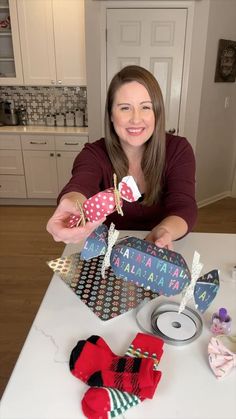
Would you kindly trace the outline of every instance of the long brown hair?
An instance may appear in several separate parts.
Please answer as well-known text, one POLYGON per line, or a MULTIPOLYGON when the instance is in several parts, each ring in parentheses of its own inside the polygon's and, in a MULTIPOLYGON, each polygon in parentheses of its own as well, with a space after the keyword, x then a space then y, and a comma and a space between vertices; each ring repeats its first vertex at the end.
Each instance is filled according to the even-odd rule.
POLYGON ((105 141, 107 150, 115 172, 117 174, 118 180, 127 175, 129 167, 128 159, 123 150, 120 143, 119 138, 115 131, 111 120, 113 103, 116 92, 123 84, 135 81, 143 85, 149 93, 152 103, 155 119, 155 125, 153 134, 145 144, 146 147, 142 157, 141 166, 146 183, 146 189, 143 204, 149 206, 157 202, 161 191, 162 179, 165 161, 165 113, 163 99, 160 87, 154 76, 147 70, 139 66, 133 65, 125 67, 116 74, 111 81, 107 95, 105 111, 105 141))

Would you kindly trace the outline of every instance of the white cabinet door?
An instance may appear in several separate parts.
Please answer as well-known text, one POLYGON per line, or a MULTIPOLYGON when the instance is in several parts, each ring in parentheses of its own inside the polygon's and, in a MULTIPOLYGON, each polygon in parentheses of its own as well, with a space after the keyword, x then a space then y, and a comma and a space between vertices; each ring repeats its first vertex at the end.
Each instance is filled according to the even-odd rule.
POLYGON ((180 105, 183 68, 186 24, 187 20, 187 9, 148 9, 129 8, 125 9, 107 9, 107 82, 109 83, 114 74, 126 65, 135 64, 146 68, 152 72, 160 84, 165 104, 166 116, 166 130, 174 130, 178 133, 178 126, 180 105))
POLYGON ((20 137, 19 135, 9 134, 5 134, 1 133, 0 136, 0 198, 26 198, 26 189, 25 182, 24 169, 21 146, 20 137))
POLYGON ((21 150, 0 150, 0 174, 11 175, 22 175, 24 174, 24 170, 21 150))
POLYGON ((73 165, 73 163, 78 153, 79 152, 65 151, 59 151, 56 153, 57 157, 57 167, 58 179, 58 183, 59 193, 62 189, 70 179, 71 177, 71 173, 73 165))
POLYGON ((77 85, 81 86, 86 84, 85 55, 85 41, 84 18, 84 0, 53 0, 53 8, 54 30, 57 74, 57 83, 64 85, 77 85))
POLYGON ((26 193, 25 178, 24 176, 6 175, 0 175, 0 197, 3 198, 25 198, 27 197, 26 193))
POLYGON ((21 144, 20 137, 19 135, 11 134, 0 133, 0 150, 21 150, 21 144))
POLYGON ((85 62, 85 44, 84 21, 84 0, 17 0, 23 65, 25 85, 86 85, 85 62))
POLYGON ((37 151, 26 150, 24 153, 24 160, 26 180, 28 198, 57 198, 58 193, 57 170, 55 152, 53 151, 37 151))
POLYGON ((71 178, 71 174, 74 161, 76 157, 83 148, 84 144, 88 142, 88 137, 79 135, 77 136, 56 136, 55 141, 57 161, 57 167, 58 179, 59 193, 65 185, 69 180, 71 178))
POLYGON ((56 72, 55 53, 54 42, 53 23, 52 4, 51 0, 17 0, 19 25, 21 44, 23 67, 25 85, 47 85, 56 84, 56 72))
POLYGON ((14 85, 23 84, 23 77, 20 46, 17 13, 16 0, 7 0, 9 1, 0 2, 0 20, 4 20, 10 15, 10 26, 5 29, 2 28, 0 31, 0 85, 5 85, 9 86, 14 85))

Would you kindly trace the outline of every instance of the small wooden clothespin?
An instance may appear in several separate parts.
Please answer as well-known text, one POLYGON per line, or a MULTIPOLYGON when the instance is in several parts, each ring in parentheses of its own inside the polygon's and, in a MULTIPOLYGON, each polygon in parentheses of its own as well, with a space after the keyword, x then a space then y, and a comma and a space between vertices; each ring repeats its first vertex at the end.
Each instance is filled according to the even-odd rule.
POLYGON ((114 193, 116 209, 118 213, 119 214, 123 216, 124 215, 120 204, 121 199, 120 197, 120 193, 118 189, 117 188, 117 176, 114 172, 113 176, 114 188, 114 193))
POLYGON ((76 203, 76 208, 80 213, 81 218, 80 219, 77 223, 76 226, 77 228, 80 224, 85 227, 86 221, 83 208, 81 203, 77 200, 76 203))

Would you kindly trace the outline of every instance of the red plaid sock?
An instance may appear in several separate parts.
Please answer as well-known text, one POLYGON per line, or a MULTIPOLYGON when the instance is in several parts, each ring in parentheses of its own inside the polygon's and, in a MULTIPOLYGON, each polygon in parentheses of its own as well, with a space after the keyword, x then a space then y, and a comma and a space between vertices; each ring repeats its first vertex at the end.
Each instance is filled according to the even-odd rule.
MULTIPOLYGON (((131 343, 128 349, 125 354, 125 356, 140 358, 149 358, 153 359, 154 363, 154 369, 156 370, 162 356, 163 352, 163 340, 160 338, 142 333, 138 333, 134 339, 131 343)), ((105 350, 114 357, 118 356, 113 353, 108 345, 105 340, 101 337, 97 335, 92 335, 86 340, 91 343, 105 350)))
POLYGON ((130 363, 127 356, 125 361, 126 365, 121 365, 121 368, 115 368, 111 370, 103 370, 97 371, 89 377, 86 383, 92 387, 108 387, 115 388, 119 390, 128 392, 142 398, 152 398, 156 389, 158 383, 161 377, 161 371, 153 371, 153 360, 148 366, 143 363, 135 362, 138 361, 146 361, 144 359, 140 359, 134 358, 135 363, 130 363), (125 372, 128 363, 128 368, 129 372, 125 372))
MULTIPOLYGON (((109 419, 117 416, 123 413, 132 407, 140 403, 145 399, 144 395, 144 391, 142 391, 142 397, 138 397, 135 395, 112 388, 89 388, 82 399, 82 409, 86 417, 90 419, 109 419)), ((156 369, 163 353, 163 340, 159 338, 141 333, 138 333, 137 335, 130 345, 126 353, 127 356, 136 357, 149 357, 154 360, 154 369, 156 369)), ((102 347, 114 355, 104 340, 104 339, 98 336, 90 336, 89 341, 102 347)), ((154 392, 161 376, 158 372, 156 384, 152 388, 154 392)), ((151 394, 150 388, 148 391, 149 395, 151 394)))
MULTIPOLYGON (((163 353, 163 340, 160 338, 142 333, 138 333, 131 343, 128 349, 125 354, 125 356, 135 357, 140 358, 152 358, 157 366, 159 362, 163 353)), ((105 350, 113 356, 116 357, 117 355, 112 352, 109 346, 103 338, 97 335, 92 335, 86 340, 89 342, 105 350)))
POLYGON ((140 394, 141 388, 152 387, 156 382, 155 372, 153 370, 153 359, 143 359, 113 356, 105 350, 94 345, 86 341, 79 341, 76 346, 72 351, 70 358, 70 369, 73 375, 84 381, 91 386, 104 386, 113 387, 136 394, 140 394))
POLYGON ((128 349, 125 354, 126 356, 142 358, 149 358, 153 359, 154 363, 154 369, 156 370, 162 356, 163 352, 163 345, 164 343, 162 339, 154 336, 149 335, 142 333, 138 333, 134 339, 131 343, 128 349))
POLYGON ((92 335, 86 340, 89 342, 105 350, 113 356, 116 357, 117 355, 113 353, 109 346, 103 338, 97 335, 92 335))

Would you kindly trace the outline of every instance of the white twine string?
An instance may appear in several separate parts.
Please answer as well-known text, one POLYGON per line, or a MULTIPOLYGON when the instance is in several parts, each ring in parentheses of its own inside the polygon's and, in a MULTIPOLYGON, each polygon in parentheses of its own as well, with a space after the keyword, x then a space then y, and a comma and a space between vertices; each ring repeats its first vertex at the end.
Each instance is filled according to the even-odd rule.
POLYGON ((200 255, 199 253, 195 251, 194 253, 192 265, 191 276, 191 281, 188 287, 186 289, 185 287, 184 295, 181 301, 178 313, 180 314, 185 308, 186 305, 189 300, 193 298, 194 290, 196 282, 200 275, 200 273, 203 267, 203 264, 199 262, 200 260, 200 255))
POLYGON ((115 229, 115 225, 112 223, 111 222, 108 233, 108 243, 107 248, 102 264, 101 271, 101 275, 104 280, 105 276, 105 271, 110 265, 110 258, 112 249, 119 235, 119 231, 115 229))

